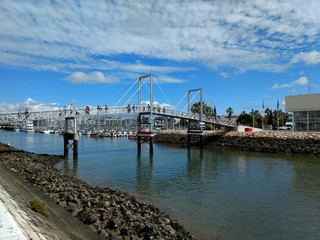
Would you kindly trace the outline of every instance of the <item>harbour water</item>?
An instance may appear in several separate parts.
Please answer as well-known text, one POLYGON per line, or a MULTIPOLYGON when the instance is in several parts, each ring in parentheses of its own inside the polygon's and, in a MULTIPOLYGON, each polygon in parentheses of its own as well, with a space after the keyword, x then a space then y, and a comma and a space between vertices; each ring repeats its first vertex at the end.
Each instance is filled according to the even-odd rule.
MULTIPOLYGON (((142 154, 138 157, 136 142, 125 138, 101 138, 97 139, 84 136, 79 136, 79 157, 77 161, 72 160, 71 153, 69 160, 59 163, 56 167, 63 172, 79 178, 94 186, 109 187, 131 193, 141 199, 153 203, 176 219, 190 231, 201 239, 237 240, 242 239, 292 239, 320 239, 320 160, 315 157, 307 156, 226 151, 201 150, 196 148, 189 150, 185 148, 155 144, 153 157, 149 157, 149 150, 147 145, 142 145, 142 154)), ((63 154, 63 137, 59 135, 0 131, 0 142, 9 143, 18 148, 37 153, 63 154)))

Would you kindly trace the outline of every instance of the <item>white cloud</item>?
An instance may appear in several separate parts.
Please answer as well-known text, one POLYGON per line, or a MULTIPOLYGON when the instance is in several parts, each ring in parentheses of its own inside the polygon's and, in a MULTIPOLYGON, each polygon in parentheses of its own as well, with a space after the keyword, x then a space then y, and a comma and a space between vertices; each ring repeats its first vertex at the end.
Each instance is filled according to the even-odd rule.
POLYGON ((31 98, 27 98, 25 101, 16 103, 0 103, 0 112, 4 112, 8 113, 13 112, 18 112, 19 110, 22 112, 24 112, 27 108, 28 110, 29 111, 41 111, 54 110, 58 110, 59 108, 59 104, 55 103, 41 103, 36 101, 31 98))
POLYGON ((73 73, 67 77, 67 81, 68 80, 73 83, 116 83, 119 81, 113 77, 109 77, 104 75, 104 73, 100 72, 94 72, 87 74, 89 73, 79 72, 75 72, 73 73))
MULTIPOLYGON (((304 53, 303 49, 319 49, 320 2, 309 0, 281 1, 276 0, 238 1, 229 0, 223 1, 182 0, 166 1, 154 1, 144 0, 131 2, 126 0, 112 1, 97 0, 93 1, 32 1, 13 0, 0 2, 0 58, 1 64, 26 66, 32 68, 68 72, 73 72, 72 66, 78 67, 77 71, 82 72, 81 67, 99 72, 108 67, 102 64, 101 58, 119 56, 117 65, 120 71, 142 71, 148 68, 148 64, 127 64, 123 59, 125 55, 141 57, 142 61, 151 58, 183 62, 187 61, 200 63, 215 69, 226 67, 234 69, 234 72, 244 72, 249 70, 272 71, 280 71, 288 67, 293 63, 301 61, 307 64, 319 63, 320 59, 318 52, 304 53), (122 63, 127 66, 119 67, 122 63), (302 52, 297 54, 297 49, 302 52)), ((99 79, 103 81, 113 81, 110 79, 99 79)))
POLYGON ((279 83, 274 84, 271 88, 271 89, 288 88, 298 86, 305 86, 309 84, 309 81, 307 77, 300 77, 300 78, 296 80, 289 83, 277 84, 279 83))
POLYGON ((293 63, 303 62, 304 63, 308 65, 313 64, 319 64, 320 62, 320 52, 316 51, 312 51, 314 52, 309 52, 307 53, 303 52, 297 53, 299 54, 294 55, 291 61, 293 63))
POLYGON ((185 80, 176 78, 168 76, 162 75, 156 78, 155 79, 157 83, 182 83, 187 81, 185 80))
POLYGON ((292 82, 293 87, 294 86, 299 85, 304 86, 308 84, 309 82, 307 78, 308 77, 300 77, 300 78, 292 82))

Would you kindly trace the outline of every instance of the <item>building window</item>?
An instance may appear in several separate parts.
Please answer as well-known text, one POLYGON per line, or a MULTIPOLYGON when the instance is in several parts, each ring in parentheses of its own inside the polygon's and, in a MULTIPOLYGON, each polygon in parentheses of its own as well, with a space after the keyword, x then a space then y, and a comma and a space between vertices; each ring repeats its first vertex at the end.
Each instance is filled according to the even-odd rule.
POLYGON ((295 131, 307 131, 307 115, 308 117, 307 111, 301 111, 297 112, 294 112, 294 127, 295 131))
POLYGON ((297 131, 320 131, 320 111, 297 111, 299 112, 294 112, 294 130, 297 131))
POLYGON ((320 111, 310 111, 309 114, 309 130, 312 131, 320 131, 320 111))

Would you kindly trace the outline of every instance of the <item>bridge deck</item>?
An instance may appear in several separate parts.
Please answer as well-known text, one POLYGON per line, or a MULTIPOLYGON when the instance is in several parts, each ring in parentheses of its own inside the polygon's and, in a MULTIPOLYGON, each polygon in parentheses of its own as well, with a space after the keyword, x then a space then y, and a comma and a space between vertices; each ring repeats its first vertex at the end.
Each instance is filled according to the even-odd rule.
MULTIPOLYGON (((27 121, 42 120, 52 120, 50 121, 58 120, 62 121, 65 117, 74 116, 78 117, 84 120, 91 118, 134 118, 141 114, 146 115, 150 115, 151 111, 145 106, 138 106, 136 107, 108 107, 108 109, 99 109, 95 108, 89 109, 78 108, 72 109, 48 110, 40 111, 20 112, 16 112, 0 113, 0 123, 5 124, 21 124, 27 121)), ((155 117, 157 116, 170 117, 182 119, 189 120, 199 121, 200 116, 197 114, 187 112, 179 111, 173 108, 155 108, 152 113, 155 117)), ((234 127, 236 122, 226 119, 220 120, 203 114, 201 121, 208 124, 214 124, 219 126, 230 127, 234 127)))

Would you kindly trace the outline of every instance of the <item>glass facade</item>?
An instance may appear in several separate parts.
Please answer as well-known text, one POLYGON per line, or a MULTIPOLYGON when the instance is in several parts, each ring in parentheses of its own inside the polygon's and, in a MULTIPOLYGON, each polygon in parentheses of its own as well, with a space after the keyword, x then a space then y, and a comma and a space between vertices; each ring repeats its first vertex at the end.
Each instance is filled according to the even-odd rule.
POLYGON ((297 112, 293 112, 294 126, 294 131, 320 131, 320 111, 295 111, 297 112))

